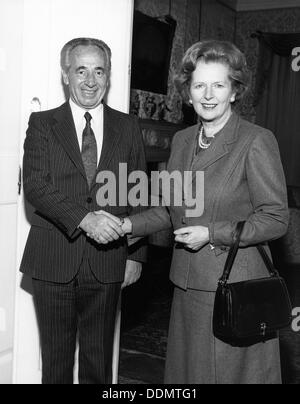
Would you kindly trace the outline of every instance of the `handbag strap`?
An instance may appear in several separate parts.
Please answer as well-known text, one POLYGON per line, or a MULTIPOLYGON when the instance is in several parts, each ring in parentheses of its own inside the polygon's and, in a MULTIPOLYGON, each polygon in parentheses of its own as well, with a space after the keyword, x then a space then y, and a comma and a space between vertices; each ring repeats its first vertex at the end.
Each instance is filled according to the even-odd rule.
MULTIPOLYGON (((225 284, 228 282, 234 262, 238 251, 242 232, 244 228, 246 221, 240 221, 237 225, 233 237, 233 243, 230 249, 225 265, 223 274, 218 283, 225 284)), ((271 260, 262 245, 255 246, 258 250, 272 278, 273 277, 278 277, 279 275, 278 271, 275 268, 271 260)))

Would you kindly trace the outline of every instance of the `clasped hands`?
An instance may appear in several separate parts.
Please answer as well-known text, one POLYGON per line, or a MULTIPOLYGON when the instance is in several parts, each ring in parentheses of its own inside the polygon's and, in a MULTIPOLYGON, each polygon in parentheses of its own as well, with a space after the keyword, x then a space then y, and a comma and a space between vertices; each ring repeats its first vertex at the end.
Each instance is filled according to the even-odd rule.
MULTIPOLYGON (((88 236, 100 244, 107 244, 111 242, 116 241, 120 238, 131 232, 131 223, 129 219, 125 217, 125 222, 107 212, 100 210, 100 211, 89 213, 83 220, 80 225, 80 228, 84 230, 88 236)), ((194 251, 198 251, 205 245, 209 243, 209 228, 202 226, 191 226, 176 230, 174 233, 176 242, 182 244, 187 249, 194 251)))
MULTIPOLYGON (((100 244, 106 244, 115 241, 131 232, 132 226, 130 220, 126 218, 124 222, 116 217, 104 211, 98 211, 96 212, 91 212, 84 218, 79 227, 86 233, 86 235, 100 244)), ((142 270, 142 263, 134 261, 128 259, 126 263, 124 281, 122 285, 122 289, 136 282, 140 278, 142 270)))
POLYGON ((127 233, 123 227, 123 221, 107 212, 100 210, 101 211, 92 212, 87 215, 80 224, 80 228, 85 232, 87 236, 95 241, 100 244, 107 244, 111 242, 117 241, 119 238, 124 237, 127 233))

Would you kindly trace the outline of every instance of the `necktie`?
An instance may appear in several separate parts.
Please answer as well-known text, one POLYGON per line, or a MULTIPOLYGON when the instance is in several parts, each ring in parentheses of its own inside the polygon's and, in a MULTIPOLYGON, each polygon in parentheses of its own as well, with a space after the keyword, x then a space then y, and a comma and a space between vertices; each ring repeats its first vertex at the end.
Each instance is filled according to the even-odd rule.
POLYGON ((94 133, 91 127, 91 121, 92 117, 90 113, 86 112, 84 116, 86 120, 86 125, 83 131, 82 146, 82 153, 81 151, 83 163, 85 170, 88 183, 90 188, 95 175, 97 168, 97 145, 94 133))

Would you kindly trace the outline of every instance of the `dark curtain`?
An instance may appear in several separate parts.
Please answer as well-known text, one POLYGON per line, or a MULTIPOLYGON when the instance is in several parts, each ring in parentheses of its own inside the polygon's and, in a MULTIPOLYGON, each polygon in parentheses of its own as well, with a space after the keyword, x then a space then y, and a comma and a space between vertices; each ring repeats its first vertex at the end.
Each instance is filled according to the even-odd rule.
POLYGON ((300 33, 290 34, 257 33, 260 44, 260 52, 258 65, 256 91, 255 103, 257 115, 256 120, 258 124, 271 130, 275 135, 278 141, 288 186, 293 186, 300 187, 300 158, 299 154, 300 150, 300 72, 295 72, 292 68, 292 63, 295 56, 292 56, 293 49, 300 46, 300 33))

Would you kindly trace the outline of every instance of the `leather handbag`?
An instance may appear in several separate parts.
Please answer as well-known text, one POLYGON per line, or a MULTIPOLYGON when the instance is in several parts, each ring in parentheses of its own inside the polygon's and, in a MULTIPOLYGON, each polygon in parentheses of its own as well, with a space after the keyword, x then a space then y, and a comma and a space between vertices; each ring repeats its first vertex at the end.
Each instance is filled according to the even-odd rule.
POLYGON ((270 274, 268 278, 249 280, 236 283, 229 283, 229 278, 239 247, 241 234, 243 230, 245 222, 239 222, 233 240, 233 244, 230 249, 225 265, 223 274, 219 281, 215 298, 213 318, 213 331, 216 338, 223 340, 232 340, 236 341, 247 339, 256 338, 264 340, 270 335, 290 325, 292 318, 292 308, 286 285, 283 279, 273 265, 271 260, 262 245, 258 245, 257 248, 270 274))

